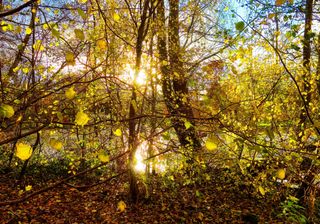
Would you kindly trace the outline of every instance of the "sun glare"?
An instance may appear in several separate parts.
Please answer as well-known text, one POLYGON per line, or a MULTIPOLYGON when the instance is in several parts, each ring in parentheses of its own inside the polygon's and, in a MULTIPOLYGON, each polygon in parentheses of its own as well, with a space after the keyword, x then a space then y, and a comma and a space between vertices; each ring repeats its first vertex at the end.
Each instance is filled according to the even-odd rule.
MULTIPOLYGON (((146 140, 139 145, 135 154, 135 163, 134 168, 136 172, 141 173, 145 173, 146 171, 146 164, 145 160, 147 157, 148 143, 146 140)), ((154 167, 156 171, 157 172, 162 173, 166 171, 166 167, 165 162, 158 158, 156 158, 156 161, 152 161, 155 162, 154 167)), ((149 164, 152 166, 152 162, 149 164)))
POLYGON ((123 74, 123 77, 125 81, 132 82, 134 81, 137 85, 145 85, 147 81, 147 77, 144 70, 142 68, 136 77, 135 76, 135 72, 133 68, 129 65, 127 65, 125 70, 123 74))
POLYGON ((135 155, 135 158, 136 162, 135 167, 134 167, 137 172, 145 172, 146 168, 146 164, 144 162, 144 157, 145 157, 144 155, 147 149, 147 142, 145 142, 141 143, 138 147, 135 155))

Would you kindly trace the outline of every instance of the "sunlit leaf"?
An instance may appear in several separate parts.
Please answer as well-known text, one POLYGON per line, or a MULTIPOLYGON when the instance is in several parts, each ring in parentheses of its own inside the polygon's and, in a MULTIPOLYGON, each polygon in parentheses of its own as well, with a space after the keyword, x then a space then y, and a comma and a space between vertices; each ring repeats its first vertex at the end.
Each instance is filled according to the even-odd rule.
POLYGON ((31 185, 27 185, 25 188, 25 191, 29 191, 33 188, 32 187, 31 185))
POLYGON ((119 14, 115 13, 113 15, 113 20, 117 22, 121 19, 120 18, 119 14))
POLYGON ((99 160, 102 162, 108 162, 109 160, 109 155, 107 154, 103 151, 101 151, 98 155, 99 160))
POLYGON ((47 30, 49 27, 47 23, 44 23, 46 24, 42 24, 44 25, 42 26, 44 30, 47 30))
POLYGON ((18 158, 22 160, 26 160, 30 158, 32 154, 32 149, 30 145, 29 144, 21 143, 17 143, 16 147, 16 151, 15 154, 18 158))
POLYGON ((27 27, 25 31, 26 34, 29 35, 32 33, 32 29, 28 27, 27 27))
POLYGON ((122 136, 122 132, 121 129, 116 129, 113 133, 117 136, 119 137, 122 136))
POLYGON ((258 189, 262 196, 263 195, 264 196, 265 195, 265 191, 263 187, 261 186, 259 186, 258 189))
POLYGON ((77 1, 81 4, 83 4, 87 2, 87 0, 79 0, 77 1))
POLYGON ((97 48, 102 51, 106 50, 107 44, 105 40, 101 39, 99 40, 98 40, 96 44, 97 44, 97 48))
POLYGON ((42 41, 41 40, 37 40, 35 44, 33 46, 34 49, 38 51, 43 51, 44 50, 44 46, 42 45, 42 41))
POLYGON ((75 29, 74 31, 76 38, 80 40, 84 40, 85 38, 84 32, 80 29, 75 29))
POLYGON ((216 149, 217 148, 217 144, 211 139, 208 139, 205 143, 206 148, 211 151, 216 149))
POLYGON ((285 169, 279 169, 277 172, 277 178, 281 179, 282 181, 285 177, 286 173, 285 169))
POLYGON ((75 97, 76 93, 74 90, 74 87, 71 87, 65 91, 65 95, 67 99, 73 99, 75 97))
POLYGON ((117 207, 120 212, 122 212, 126 209, 126 205, 124 201, 121 200, 120 203, 119 201, 117 207))
POLYGON ((89 116, 82 111, 80 111, 76 114, 75 123, 76 124, 80 126, 83 126, 87 124, 89 120, 89 116))
POLYGON ((14 111, 13 107, 9 105, 5 104, 3 104, 2 106, 1 104, 0 110, 0 114, 2 117, 9 118, 13 116, 15 112, 14 111))
POLYGON ((189 121, 185 121, 184 124, 186 129, 189 129, 192 125, 189 121))

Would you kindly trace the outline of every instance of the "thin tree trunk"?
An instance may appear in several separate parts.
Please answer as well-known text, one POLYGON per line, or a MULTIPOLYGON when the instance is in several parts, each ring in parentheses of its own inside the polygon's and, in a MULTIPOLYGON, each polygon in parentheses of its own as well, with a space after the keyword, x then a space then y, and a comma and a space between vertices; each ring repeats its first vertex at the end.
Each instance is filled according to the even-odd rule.
MULTIPOLYGON (((130 104, 129 109, 129 137, 128 141, 130 153, 129 156, 129 177, 130 193, 130 197, 133 202, 137 201, 139 192, 138 188, 137 179, 134 169, 134 159, 137 149, 137 136, 138 134, 136 128, 136 122, 135 117, 137 113, 136 108, 137 103, 136 86, 135 79, 132 85, 132 92, 130 104)), ((149 0, 145 0, 144 2, 142 15, 141 16, 141 22, 138 28, 138 31, 136 45, 135 71, 135 75, 134 80, 138 75, 141 68, 142 46, 146 33, 147 19, 147 15, 149 4, 149 0)))

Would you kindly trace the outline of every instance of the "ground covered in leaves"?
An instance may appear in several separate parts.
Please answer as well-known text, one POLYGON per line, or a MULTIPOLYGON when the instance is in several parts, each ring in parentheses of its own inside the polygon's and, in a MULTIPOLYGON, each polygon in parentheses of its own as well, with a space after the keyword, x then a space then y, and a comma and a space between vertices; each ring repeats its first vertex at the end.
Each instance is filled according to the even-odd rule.
MULTIPOLYGON (((186 181, 180 176, 166 176, 156 175, 152 177, 150 197, 146 199, 141 196, 137 203, 133 204, 128 199, 127 194, 128 190, 127 175, 125 174, 106 182, 93 187, 84 188, 79 186, 87 186, 99 181, 98 177, 84 176, 66 184, 62 184, 52 189, 35 196, 22 203, 0 207, 0 223, 103 223, 287 223, 277 215, 280 213, 279 201, 267 195, 255 194, 249 194, 246 186, 236 185, 228 176, 228 172, 215 170, 210 173, 210 178, 204 181, 194 182, 186 181), (125 204, 120 211, 119 204, 122 200, 125 204)), ((25 177, 23 182, 18 183, 12 174, 1 174, 0 179, 0 202, 17 199, 49 185, 58 179, 52 179, 42 182, 29 176, 25 177), (26 191, 26 186, 32 186, 32 190, 26 191)), ((140 184, 141 192, 145 193, 145 185, 141 179, 140 184)))

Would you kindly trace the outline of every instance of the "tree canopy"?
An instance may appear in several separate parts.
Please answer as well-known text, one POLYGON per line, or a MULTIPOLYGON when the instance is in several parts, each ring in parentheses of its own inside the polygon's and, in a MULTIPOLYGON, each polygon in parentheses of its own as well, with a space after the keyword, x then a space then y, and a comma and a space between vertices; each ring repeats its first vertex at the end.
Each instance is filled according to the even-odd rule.
MULTIPOLYGON (((307 0, 245 0, 241 1, 181 0, 60 0, 56 1, 42 0, 1 0, 0 5, 0 168, 1 177, 0 206, 8 220, 45 222, 41 212, 25 206, 24 202, 41 203, 63 185, 67 196, 59 202, 75 196, 74 189, 95 195, 78 201, 93 200, 91 205, 83 205, 97 215, 91 219, 96 223, 129 222, 124 213, 136 215, 133 222, 154 222, 148 212, 140 213, 132 208, 144 208, 146 201, 156 203, 151 209, 167 214, 154 217, 161 222, 202 223, 234 222, 240 218, 245 223, 271 222, 316 223, 320 218, 319 184, 320 86, 320 58, 319 1, 307 0), (112 214, 96 208, 101 201, 93 199, 98 191, 113 195, 104 208, 112 214), (245 205, 227 202, 214 202, 213 195, 223 201, 225 193, 230 201, 245 200, 252 209, 245 209, 245 205), (15 205, 20 205, 21 214, 11 212, 15 205), (270 211, 260 208, 264 203, 270 211), (103 190, 106 185, 112 186, 107 191, 103 190), (229 212, 223 211, 223 205, 229 212)), ((71 222, 82 221, 74 217, 70 217, 71 222)), ((82 216, 87 222, 91 218, 82 216)))

